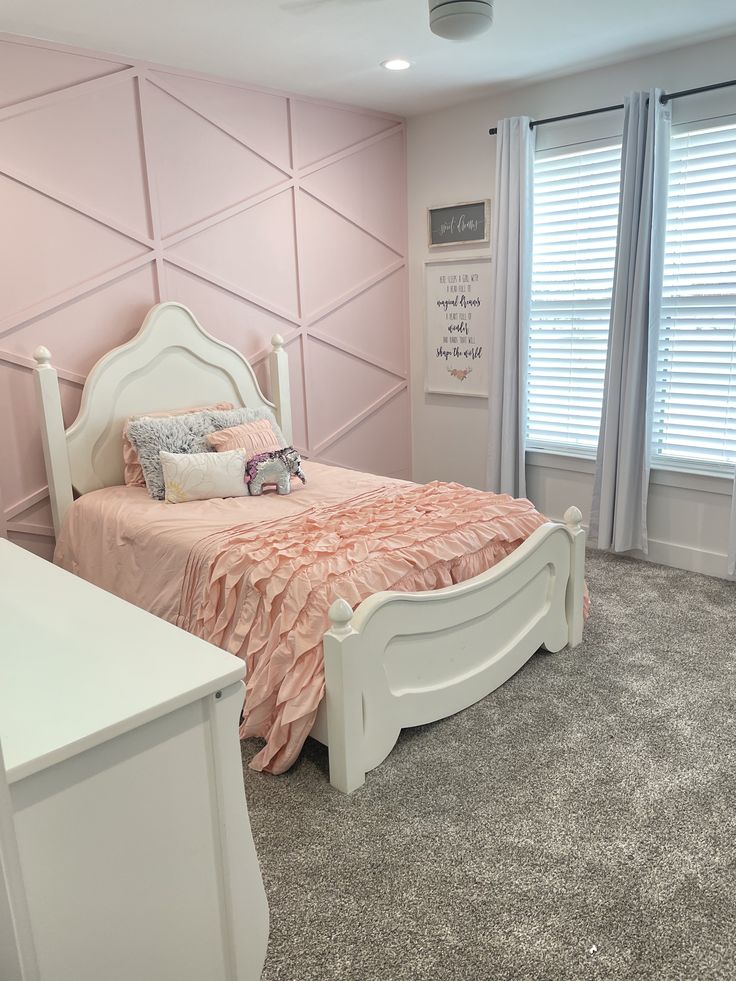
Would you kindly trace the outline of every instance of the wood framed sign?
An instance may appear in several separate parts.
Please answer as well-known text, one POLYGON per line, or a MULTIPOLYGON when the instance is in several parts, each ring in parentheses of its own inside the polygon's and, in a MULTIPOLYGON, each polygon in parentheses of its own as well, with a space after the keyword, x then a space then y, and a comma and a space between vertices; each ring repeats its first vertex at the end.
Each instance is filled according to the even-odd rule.
POLYGON ((488 244, 490 236, 490 199, 465 203, 428 209, 428 244, 431 249, 455 245, 488 244))
POLYGON ((490 334, 491 300, 491 259, 487 257, 429 260, 425 264, 425 333, 426 355, 425 392, 488 397, 488 341, 490 334))

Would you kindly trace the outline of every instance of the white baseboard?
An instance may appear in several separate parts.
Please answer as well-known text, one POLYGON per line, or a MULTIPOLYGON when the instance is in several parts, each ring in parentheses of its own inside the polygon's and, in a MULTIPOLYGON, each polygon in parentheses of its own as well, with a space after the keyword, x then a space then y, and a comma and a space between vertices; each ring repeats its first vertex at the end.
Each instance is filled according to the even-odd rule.
POLYGON ((650 539, 648 556, 638 552, 629 553, 638 558, 669 566, 720 578, 729 578, 727 574, 727 556, 722 553, 717 553, 679 544, 650 539))
MULTIPOLYGON (((670 542, 650 539, 648 555, 636 549, 622 554, 636 559, 725 579, 733 579, 727 575, 727 555, 670 542)), ((587 535, 589 535, 589 527, 587 523, 582 523, 587 535)), ((588 544, 593 548, 598 547, 588 539, 588 544)), ((563 521, 563 517, 555 517, 551 520, 563 521)))
MULTIPOLYGON (((727 557, 724 553, 728 535, 733 479, 701 474, 693 474, 653 469, 649 497, 649 522, 650 534, 648 554, 637 551, 624 553, 635 558, 733 581, 727 572, 727 557), (686 541, 669 541, 670 537, 682 538, 686 541)), ((588 518, 593 486, 593 461, 562 457, 547 453, 533 453, 529 459, 529 474, 535 474, 534 503, 542 513, 561 521, 561 513, 569 503, 575 503, 588 518)))

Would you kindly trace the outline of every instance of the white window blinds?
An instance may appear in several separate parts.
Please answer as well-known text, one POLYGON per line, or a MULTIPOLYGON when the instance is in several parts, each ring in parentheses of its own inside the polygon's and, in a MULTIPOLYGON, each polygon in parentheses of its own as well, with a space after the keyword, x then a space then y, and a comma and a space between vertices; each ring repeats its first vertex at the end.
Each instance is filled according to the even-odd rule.
POLYGON ((672 134, 664 275, 652 440, 653 465, 717 472, 732 472, 736 456, 736 122, 727 125, 701 124, 672 134))
POLYGON ((536 155, 534 182, 534 212, 532 284, 527 393, 527 443, 528 447, 582 456, 596 455, 602 403, 617 232, 621 144, 609 145, 551 151, 536 155))

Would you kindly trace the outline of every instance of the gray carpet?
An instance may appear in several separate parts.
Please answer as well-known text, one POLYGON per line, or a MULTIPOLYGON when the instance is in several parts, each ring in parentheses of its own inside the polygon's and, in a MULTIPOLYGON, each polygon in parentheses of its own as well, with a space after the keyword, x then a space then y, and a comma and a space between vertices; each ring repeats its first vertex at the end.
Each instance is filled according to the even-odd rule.
MULTIPOLYGON (((588 578, 594 606, 582 646, 573 651, 535 655, 513 679, 481 703, 452 718, 403 734, 394 752, 353 797, 341 797, 326 784, 326 751, 310 741, 291 773, 277 779, 245 770, 248 802, 271 910, 271 939, 263 981, 563 981, 610 979, 651 981, 733 981, 736 977, 736 737, 734 729, 736 640, 736 584, 593 552, 589 553, 588 578)), ((244 760, 255 754, 256 743, 244 743, 244 760)))

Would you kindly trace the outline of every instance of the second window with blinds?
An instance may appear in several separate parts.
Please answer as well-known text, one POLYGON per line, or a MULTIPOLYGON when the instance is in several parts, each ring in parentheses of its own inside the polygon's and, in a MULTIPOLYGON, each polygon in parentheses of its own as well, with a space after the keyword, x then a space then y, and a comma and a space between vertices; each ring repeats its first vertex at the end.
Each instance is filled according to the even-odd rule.
POLYGON ((666 235, 652 440, 652 463, 658 467, 733 476, 736 459, 736 120, 714 120, 674 128, 671 143, 666 235))
MULTIPOLYGON (((675 127, 671 144, 664 263, 652 434, 652 464, 670 469, 732 475, 736 461, 736 120, 732 118, 675 127)), ((538 154, 535 165, 533 265, 527 389, 527 445, 531 449, 592 458, 596 454, 602 405, 617 231, 621 145, 582 145, 538 154)))

